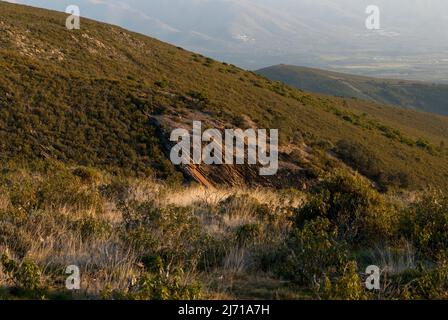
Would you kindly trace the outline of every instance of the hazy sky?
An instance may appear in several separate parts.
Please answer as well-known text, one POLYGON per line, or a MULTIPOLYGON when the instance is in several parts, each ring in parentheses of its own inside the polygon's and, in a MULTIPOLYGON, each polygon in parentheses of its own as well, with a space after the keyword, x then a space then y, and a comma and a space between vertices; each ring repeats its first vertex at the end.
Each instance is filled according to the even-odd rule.
POLYGON ((17 0, 9 1, 64 11, 69 4, 79 5, 82 16, 119 25, 207 55, 253 69, 282 62, 331 68, 348 67, 361 73, 371 69, 370 64, 382 61, 387 64, 399 65, 403 58, 407 63, 422 65, 431 59, 442 63, 444 57, 448 58, 448 0, 125 0, 17 0), (373 4, 380 8, 381 29, 374 32, 365 27, 366 7, 373 4))

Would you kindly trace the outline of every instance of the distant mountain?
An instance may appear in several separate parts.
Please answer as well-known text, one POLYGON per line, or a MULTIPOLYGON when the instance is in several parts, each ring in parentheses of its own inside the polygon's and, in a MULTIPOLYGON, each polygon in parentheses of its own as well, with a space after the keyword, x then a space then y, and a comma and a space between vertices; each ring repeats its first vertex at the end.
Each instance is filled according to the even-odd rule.
POLYGON ((298 187, 336 169, 347 170, 355 169, 382 186, 390 185, 413 189, 422 189, 431 184, 444 188, 448 187, 448 117, 377 104, 368 101, 331 97, 308 93, 262 77, 254 73, 115 26, 83 19, 81 30, 67 30, 65 26, 66 14, 0 2, 0 162, 24 162, 39 165, 47 161, 98 168, 115 173, 150 176, 165 180, 178 179, 181 173, 204 184, 265 184, 279 188, 293 186, 298 187), (169 159, 169 134, 173 128, 191 128, 193 120, 201 120, 208 128, 267 128, 280 129, 280 166, 278 175, 266 182, 245 167, 202 166, 183 169, 173 165, 169 159))
MULTIPOLYGON (((80 8, 83 16, 118 25, 162 40, 193 51, 252 70, 282 62, 295 65, 303 65, 371 76, 448 82, 448 60, 445 54, 448 50, 448 34, 446 30, 448 23, 448 5, 446 0, 378 0, 374 2, 381 10, 381 30, 373 31, 365 29, 366 7, 373 2, 369 0, 170 0, 116 0, 100 1, 80 0, 75 2, 80 8)), ((64 11, 66 6, 73 4, 72 0, 18 0, 14 2, 64 11)))
POLYGON ((259 70, 256 72, 272 80, 281 81, 287 84, 303 90, 335 96, 350 97, 373 101, 382 104, 390 104, 443 115, 448 115, 448 85, 399 80, 383 79, 352 75, 317 69, 303 67, 284 65, 278 65, 259 70))

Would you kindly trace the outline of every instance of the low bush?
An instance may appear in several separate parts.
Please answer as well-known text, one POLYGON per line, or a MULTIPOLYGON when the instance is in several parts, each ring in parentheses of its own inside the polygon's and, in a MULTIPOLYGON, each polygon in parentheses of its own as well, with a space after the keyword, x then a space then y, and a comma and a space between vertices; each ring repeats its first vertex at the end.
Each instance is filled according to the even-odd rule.
POLYGON ((353 245, 368 245, 384 241, 393 237, 398 226, 398 215, 395 206, 387 202, 382 195, 377 192, 362 176, 337 173, 331 175, 315 186, 311 193, 310 198, 307 204, 297 210, 294 220, 296 226, 301 227, 308 221, 321 217, 326 218, 333 224, 338 227, 338 239, 345 241, 353 245))
POLYGON ((325 278, 322 297, 326 299, 337 300, 364 300, 368 298, 368 295, 365 288, 365 284, 363 284, 360 276, 358 270, 356 262, 350 260, 344 268, 342 274, 339 278, 335 279, 331 279, 328 277, 325 278))
POLYGON ((169 265, 172 268, 181 267, 186 270, 190 270, 196 267, 204 249, 203 244, 207 243, 207 237, 200 226, 199 221, 192 213, 191 209, 187 208, 178 208, 171 206, 159 208, 152 202, 141 203, 131 202, 122 208, 125 229, 122 230, 122 239, 142 256, 147 257, 160 257, 165 265, 169 265))
POLYGON ((422 200, 412 205, 403 216, 401 223, 401 228, 400 233, 411 241, 413 245, 417 250, 421 257, 432 260, 436 259, 439 255, 447 252, 448 244, 448 196, 440 192, 432 192, 425 195, 422 200))
POLYGON ((86 217, 82 219, 77 221, 73 225, 73 229, 80 235, 83 240, 86 240, 90 238, 94 238, 99 239, 104 238, 111 234, 112 230, 112 226, 105 221, 91 217, 86 217))
POLYGON ((414 269, 408 269, 398 274, 393 274, 388 276, 387 283, 381 285, 385 287, 382 291, 382 297, 389 299, 424 300, 444 300, 448 299, 448 260, 444 257, 439 257, 440 261, 432 266, 420 263, 418 267, 414 269))
POLYGON ((237 243, 241 246, 243 246, 249 243, 249 242, 253 242, 256 238, 260 236, 261 230, 260 226, 257 224, 244 224, 246 225, 239 226, 236 231, 236 233, 237 243))
POLYGON ((73 170, 73 174, 78 177, 85 183, 92 184, 97 183, 100 179, 100 175, 97 170, 93 169, 94 168, 83 167, 79 167, 73 170))
POLYGON ((176 269, 174 272, 170 273, 165 270, 162 265, 158 273, 144 273, 140 278, 137 285, 133 288, 127 298, 135 300, 197 300, 201 298, 202 294, 202 287, 200 283, 196 282, 189 282, 185 277, 182 269, 176 269))
POLYGON ((17 288, 21 291, 20 294, 29 296, 33 296, 37 298, 41 298, 45 291, 45 287, 42 282, 41 276, 41 271, 39 267, 35 264, 29 261, 25 261, 20 264, 14 260, 9 258, 6 254, 2 254, 0 261, 3 269, 3 272, 7 275, 17 288))
POLYGON ((301 228, 297 228, 293 231, 287 244, 285 261, 279 269, 282 275, 296 283, 304 285, 311 285, 327 276, 331 277, 338 273, 345 265, 348 261, 348 253, 346 245, 337 241, 338 230, 327 218, 318 218, 314 220, 305 222, 301 228))

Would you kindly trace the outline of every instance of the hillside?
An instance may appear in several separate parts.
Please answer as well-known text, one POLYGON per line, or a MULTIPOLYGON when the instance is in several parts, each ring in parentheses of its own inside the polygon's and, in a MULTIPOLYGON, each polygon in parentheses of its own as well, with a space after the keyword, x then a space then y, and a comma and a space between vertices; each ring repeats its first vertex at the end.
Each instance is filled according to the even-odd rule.
MULTIPOLYGON (((409 187, 419 189, 431 184, 446 186, 448 170, 445 142, 448 137, 448 118, 378 105, 358 100, 324 97, 303 92, 266 79, 246 71, 117 27, 84 19, 81 30, 70 31, 65 28, 65 14, 10 4, 1 2, 0 35, 0 123, 0 148, 3 161, 20 160, 52 159, 75 165, 98 167, 114 172, 149 175, 164 179, 179 178, 178 170, 167 159, 160 125, 166 130, 178 126, 191 126, 192 120, 201 119, 217 127, 240 127, 279 128, 284 161, 294 163, 299 173, 304 168, 312 175, 329 169, 325 153, 333 151, 338 142, 345 139, 355 146, 363 145, 367 153, 375 155, 377 169, 372 173, 355 159, 343 159, 350 165, 354 164, 373 179, 388 179, 401 173, 409 177, 409 187), (303 146, 311 147, 312 161, 307 163, 303 146), (153 120, 157 116, 158 126, 153 120)), ((285 166, 283 173, 288 174, 290 166, 285 166)))
POLYGON ((400 80, 383 79, 352 75, 317 69, 303 67, 284 65, 278 65, 259 70, 256 72, 272 80, 281 81, 291 86, 311 92, 344 97, 355 97, 361 99, 373 101, 382 104, 389 104, 444 115, 448 115, 448 85, 400 80))
MULTIPOLYGON (((284 149, 291 150, 290 143, 300 149, 304 145, 322 145, 328 150, 343 138, 362 145, 377 158, 380 171, 390 175, 402 172, 410 177, 410 188, 422 188, 428 184, 447 186, 448 166, 444 144, 448 136, 448 118, 406 110, 350 99, 333 98, 309 94, 265 79, 231 65, 224 64, 144 36, 126 31, 117 27, 84 19, 81 31, 70 31, 65 28, 65 15, 53 12, 5 3, 1 3, 0 76, 0 121, 1 153, 4 160, 19 158, 23 160, 49 158, 73 164, 96 167, 133 174, 153 175, 165 179, 179 175, 164 154, 160 134, 152 119, 156 115, 162 115, 162 122, 187 126, 195 119, 202 118, 220 127, 253 125, 263 128, 279 128, 284 149)), ((314 166, 326 168, 316 156, 314 166)), ((300 166, 303 160, 295 158, 296 163, 300 166)))
POLYGON ((380 299, 447 299, 448 179, 448 117, 358 100, 309 93, 118 27, 83 19, 80 31, 68 31, 65 27, 66 14, 0 2, 0 299, 83 299, 144 300, 253 299, 380 299), (175 128, 191 129, 194 119, 211 128, 275 128, 280 130, 280 170, 276 176, 262 178, 254 166, 174 166, 168 159, 170 131, 175 128), (382 270, 381 291, 368 291, 364 282, 367 266, 376 265, 382 270))

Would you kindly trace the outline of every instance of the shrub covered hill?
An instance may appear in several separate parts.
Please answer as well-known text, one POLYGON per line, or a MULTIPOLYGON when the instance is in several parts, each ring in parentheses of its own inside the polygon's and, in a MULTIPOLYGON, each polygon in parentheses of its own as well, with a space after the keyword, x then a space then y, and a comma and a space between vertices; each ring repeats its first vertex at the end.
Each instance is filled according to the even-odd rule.
POLYGON ((353 98, 354 97, 365 100, 373 101, 382 104, 390 104, 443 115, 448 115, 448 85, 413 81, 376 78, 335 72, 318 69, 287 65, 278 65, 266 68, 256 71, 260 74, 272 80, 281 81, 291 86, 308 91, 330 95, 353 98))
MULTIPOLYGON (((335 98, 304 92, 238 68, 108 24, 82 19, 80 30, 67 30, 65 26, 66 14, 0 2, 0 151, 2 162, 24 163, 35 166, 52 160, 73 166, 95 167, 117 174, 152 176, 165 180, 178 181, 182 176, 166 156, 167 133, 173 127, 191 126, 193 120, 202 120, 213 127, 264 128, 279 128, 281 144, 281 169, 276 181, 259 181, 263 183, 302 186, 304 181, 313 181, 323 173, 338 168, 358 171, 373 181, 381 188, 399 187, 422 190, 430 184, 445 189, 448 183, 448 118, 441 116, 377 104, 356 99, 335 98)), ((211 183, 259 183, 249 169, 226 168, 228 175, 218 174, 210 168, 192 168, 183 171, 200 181, 203 177, 211 183)))
POLYGON ((82 19, 80 30, 67 31, 64 14, 0 2, 0 299, 269 299, 448 299, 448 231, 447 160, 448 118, 354 99, 336 98, 304 92, 243 70, 114 26, 82 19), (170 130, 180 127, 191 128, 193 120, 201 120, 206 128, 272 128, 280 130, 280 171, 276 176, 261 179, 255 166, 173 166, 168 158, 170 130), (373 264, 381 269, 381 290, 372 292, 365 289, 365 269, 373 264), (81 268, 80 290, 73 292, 66 289, 67 265, 81 268), (215 188, 204 188, 193 181, 215 188))

